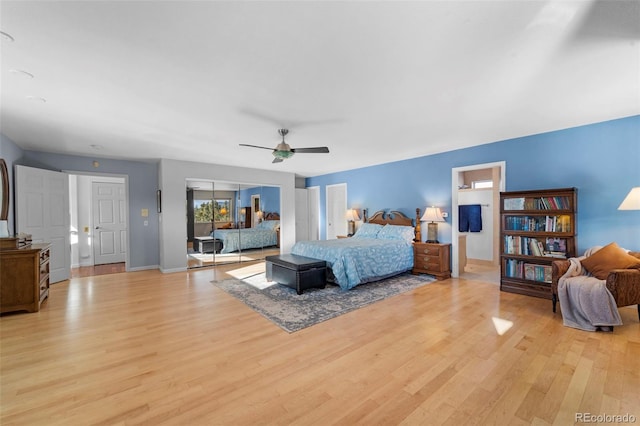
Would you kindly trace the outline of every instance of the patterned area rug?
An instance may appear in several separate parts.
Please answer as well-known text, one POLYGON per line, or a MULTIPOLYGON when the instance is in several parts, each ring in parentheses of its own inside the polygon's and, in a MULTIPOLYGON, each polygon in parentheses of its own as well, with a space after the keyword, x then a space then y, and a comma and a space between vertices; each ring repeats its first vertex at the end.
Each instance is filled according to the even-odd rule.
POLYGON ((291 333, 338 316, 392 296, 406 292, 434 281, 435 279, 426 275, 412 275, 407 273, 376 282, 360 285, 348 291, 342 291, 338 285, 327 285, 325 289, 309 289, 304 291, 302 295, 297 295, 296 290, 273 282, 267 282, 264 273, 260 273, 242 280, 230 279, 219 282, 213 282, 216 286, 237 298, 256 311, 288 332, 291 333))

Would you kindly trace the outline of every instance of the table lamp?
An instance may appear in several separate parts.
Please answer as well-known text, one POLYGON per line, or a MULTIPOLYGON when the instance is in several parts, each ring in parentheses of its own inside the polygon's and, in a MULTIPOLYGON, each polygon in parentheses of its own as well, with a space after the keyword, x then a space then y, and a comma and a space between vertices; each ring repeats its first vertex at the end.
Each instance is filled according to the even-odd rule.
POLYGON ((349 209, 346 214, 346 218, 348 222, 348 236, 352 236, 355 232, 355 221, 359 221, 360 219, 356 210, 354 209, 349 209))
POLYGON ((425 212, 420 220, 424 222, 431 222, 428 224, 427 237, 427 243, 438 243, 437 236, 438 228, 438 224, 435 222, 445 222, 443 217, 439 208, 433 206, 431 207, 427 207, 425 212))

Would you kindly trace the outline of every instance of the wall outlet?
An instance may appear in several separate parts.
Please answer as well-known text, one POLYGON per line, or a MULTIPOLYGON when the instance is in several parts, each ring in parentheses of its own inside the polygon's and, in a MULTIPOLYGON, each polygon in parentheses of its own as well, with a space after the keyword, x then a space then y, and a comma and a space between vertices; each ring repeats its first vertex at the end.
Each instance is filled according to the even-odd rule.
POLYGON ((449 212, 442 212, 441 214, 443 218, 447 218, 449 216, 448 213, 449 212))

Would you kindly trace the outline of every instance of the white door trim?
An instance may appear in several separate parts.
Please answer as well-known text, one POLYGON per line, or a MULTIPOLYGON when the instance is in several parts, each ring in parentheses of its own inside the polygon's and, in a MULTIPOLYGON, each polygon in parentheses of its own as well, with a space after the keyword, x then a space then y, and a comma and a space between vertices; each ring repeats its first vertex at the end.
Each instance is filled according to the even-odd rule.
MULTIPOLYGON (((131 223, 130 218, 130 203, 129 180, 129 176, 125 174, 119 174, 101 173, 70 170, 64 170, 62 171, 70 175, 77 175, 88 176, 94 178, 120 178, 124 179, 125 201, 127 205, 125 213, 127 226, 131 223)), ((130 271, 130 254, 131 252, 130 247, 131 245, 130 240, 131 236, 128 227, 126 235, 125 271, 130 271)), ((94 224, 92 222, 89 229, 92 229, 94 224)), ((86 202, 91 203, 91 200, 86 200, 86 202)))
MULTIPOLYGON (((459 236, 458 223, 459 225, 458 204, 458 199, 459 175, 461 172, 499 167, 500 169, 500 192, 505 191, 506 185, 506 160, 496 162, 472 165, 452 168, 452 210, 451 214, 452 220, 452 239, 451 243, 452 249, 451 255, 452 277, 459 277, 459 246, 458 242, 459 236)), ((494 206, 494 214, 499 214, 499 206, 494 206)))

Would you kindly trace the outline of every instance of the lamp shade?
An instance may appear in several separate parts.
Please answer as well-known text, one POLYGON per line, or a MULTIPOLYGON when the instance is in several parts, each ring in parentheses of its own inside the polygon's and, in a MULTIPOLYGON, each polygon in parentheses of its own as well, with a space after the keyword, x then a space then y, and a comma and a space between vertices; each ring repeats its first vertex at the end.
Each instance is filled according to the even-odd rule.
POLYGON ((424 214, 421 218, 420 220, 422 221, 437 222, 445 222, 444 218, 442 216, 440 209, 432 206, 433 207, 427 207, 424 214))
POLYGON ((359 221, 360 219, 358 214, 356 210, 354 209, 348 209, 346 213, 346 219, 349 221, 359 221))
POLYGON ((634 187, 622 202, 618 208, 618 210, 640 210, 640 187, 634 187))

